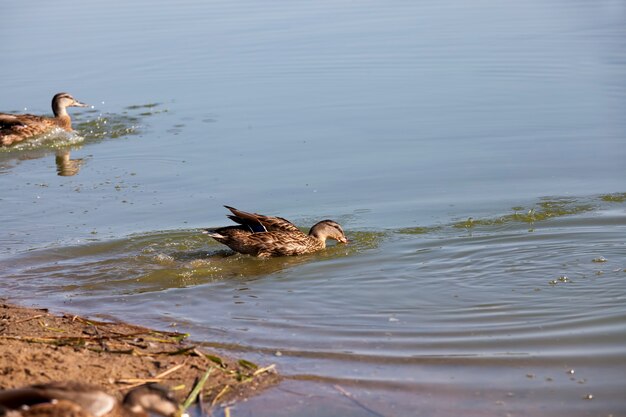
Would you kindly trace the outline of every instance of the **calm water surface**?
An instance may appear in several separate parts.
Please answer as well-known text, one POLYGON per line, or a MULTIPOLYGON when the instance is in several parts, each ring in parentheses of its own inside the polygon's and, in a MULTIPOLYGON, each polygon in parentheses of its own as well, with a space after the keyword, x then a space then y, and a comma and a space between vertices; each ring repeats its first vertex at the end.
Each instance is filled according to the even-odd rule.
POLYGON ((51 95, 66 90, 94 108, 72 110, 77 134, 56 134, 34 143, 0 151, 0 296, 19 302, 191 332, 198 342, 262 363, 276 363, 286 382, 233 408, 236 416, 527 416, 615 416, 626 414, 626 120, 626 3, 619 1, 444 2, 225 2, 97 1, 80 4, 63 0, 15 2, 2 6, 0 111, 48 113, 51 95), (325 217, 344 224, 352 243, 306 257, 260 260, 234 254, 198 233, 202 227, 228 224, 222 204, 289 218, 304 228, 325 217))

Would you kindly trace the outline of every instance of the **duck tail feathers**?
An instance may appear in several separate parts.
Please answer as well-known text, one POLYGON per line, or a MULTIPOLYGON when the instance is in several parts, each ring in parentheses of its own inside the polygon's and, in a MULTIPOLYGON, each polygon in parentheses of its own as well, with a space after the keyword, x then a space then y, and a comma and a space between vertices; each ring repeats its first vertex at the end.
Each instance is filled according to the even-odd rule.
POLYGON ((224 239, 225 237, 217 232, 216 230, 212 229, 206 229, 201 232, 215 239, 224 239))

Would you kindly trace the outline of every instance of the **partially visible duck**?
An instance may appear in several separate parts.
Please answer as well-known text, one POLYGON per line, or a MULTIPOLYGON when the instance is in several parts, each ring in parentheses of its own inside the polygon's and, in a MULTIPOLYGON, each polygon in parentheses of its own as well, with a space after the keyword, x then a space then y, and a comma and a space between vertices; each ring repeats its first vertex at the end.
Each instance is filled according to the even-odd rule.
POLYGON ((131 417, 148 417, 152 413, 167 417, 179 415, 179 407, 169 391, 158 384, 145 384, 128 392, 121 403, 114 397, 91 385, 73 382, 54 382, 15 389, 0 391, 0 416, 15 417, 131 417))
POLYGON ((68 93, 57 93, 52 100, 53 118, 28 114, 16 114, 0 113, 0 144, 3 146, 8 146, 13 144, 47 132, 56 127, 59 127, 67 131, 72 131, 71 119, 66 109, 68 107, 86 107, 87 104, 82 103, 75 99, 68 93))
POLYGON ((307 235, 286 219, 245 212, 229 206, 224 206, 234 214, 226 216, 239 225, 207 230, 203 232, 219 242, 226 245, 236 252, 261 257, 286 256, 306 254, 325 249, 327 239, 332 239, 342 243, 348 242, 342 227, 333 220, 323 220, 317 223, 312 227, 307 235))
POLYGON ((95 416, 76 404, 68 401, 60 400, 53 400, 52 402, 37 404, 31 407, 27 406, 23 407, 18 410, 11 410, 4 407, 0 406, 0 417, 95 417, 95 416))

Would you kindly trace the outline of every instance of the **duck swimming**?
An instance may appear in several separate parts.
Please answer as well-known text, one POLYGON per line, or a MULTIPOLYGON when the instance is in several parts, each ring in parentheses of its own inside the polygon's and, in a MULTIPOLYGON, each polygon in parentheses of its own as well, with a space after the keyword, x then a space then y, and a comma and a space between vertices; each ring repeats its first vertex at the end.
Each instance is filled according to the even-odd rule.
POLYGON ((52 100, 53 118, 28 114, 16 114, 0 113, 0 142, 1 146, 9 146, 13 144, 47 132, 54 128, 59 127, 67 131, 72 131, 71 119, 66 109, 68 107, 87 107, 88 105, 80 102, 67 93, 57 93, 52 100))
POLYGON ((228 206, 224 206, 234 214, 226 216, 239 225, 205 230, 204 232, 219 242, 226 245, 236 252, 261 257, 288 256, 311 253, 326 248, 326 239, 332 239, 342 243, 347 243, 348 241, 341 226, 332 220, 323 220, 317 223, 312 227, 307 235, 286 219, 279 217, 273 217, 242 211, 228 206))
POLYGON ((0 391, 0 416, 14 417, 147 417, 152 413, 167 417, 179 415, 179 406, 167 389, 157 384, 145 384, 129 391, 121 402, 112 396, 91 385, 74 382, 55 382, 46 384, 34 385, 22 388, 0 391))

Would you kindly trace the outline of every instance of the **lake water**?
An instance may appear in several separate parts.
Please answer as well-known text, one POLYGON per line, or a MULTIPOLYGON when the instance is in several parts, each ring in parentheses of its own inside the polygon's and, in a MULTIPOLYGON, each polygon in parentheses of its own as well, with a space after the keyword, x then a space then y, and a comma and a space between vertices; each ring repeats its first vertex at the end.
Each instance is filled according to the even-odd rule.
POLYGON ((51 95, 66 90, 92 109, 70 109, 77 133, 0 151, 0 296, 61 311, 103 316, 192 333, 194 340, 263 364, 276 363, 285 382, 231 409, 235 416, 617 416, 626 414, 626 22, 626 3, 617 0, 500 2, 496 1, 351 2, 99 1, 38 1, 9 2, 2 7, 0 110, 48 114, 51 95), (290 219, 304 228, 326 217, 342 223, 352 243, 309 256, 262 260, 236 255, 199 233, 200 228, 229 224, 223 204, 290 219))

